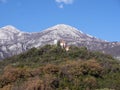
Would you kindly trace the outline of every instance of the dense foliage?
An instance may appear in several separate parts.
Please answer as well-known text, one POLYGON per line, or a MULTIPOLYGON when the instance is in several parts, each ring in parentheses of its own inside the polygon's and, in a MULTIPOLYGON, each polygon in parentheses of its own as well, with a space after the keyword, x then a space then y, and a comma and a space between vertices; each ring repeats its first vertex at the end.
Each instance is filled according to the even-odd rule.
POLYGON ((0 90, 120 90, 120 61, 116 60, 109 55, 106 55, 99 52, 93 52, 89 51, 86 47, 80 47, 71 46, 69 51, 66 51, 59 46, 51 45, 46 45, 46 46, 38 48, 33 48, 28 51, 23 53, 19 55, 14 56, 10 58, 8 58, 0 62, 0 90))

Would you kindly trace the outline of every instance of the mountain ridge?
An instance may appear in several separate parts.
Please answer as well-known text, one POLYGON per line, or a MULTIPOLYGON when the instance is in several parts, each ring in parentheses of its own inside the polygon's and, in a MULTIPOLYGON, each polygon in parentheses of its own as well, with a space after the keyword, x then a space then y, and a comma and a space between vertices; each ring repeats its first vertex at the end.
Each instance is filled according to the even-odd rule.
MULTIPOLYGON (((84 33, 76 28, 73 27, 68 25, 63 24, 59 24, 57 25, 56 25, 47 29, 43 30, 40 32, 28 33, 30 32, 24 32, 19 30, 13 26, 9 25, 2 28, 0 28, 0 59, 4 59, 4 58, 12 56, 23 52, 33 47, 37 47, 46 45, 47 44, 54 44, 54 40, 58 40, 62 39, 66 41, 68 45, 82 46, 86 46, 88 49, 93 50, 101 51, 109 54, 109 50, 105 49, 108 48, 110 48, 120 46, 119 42, 108 42, 104 40, 96 38, 96 37, 89 35, 85 33, 84 33)), ((115 53, 118 55, 113 55, 118 57, 120 55, 119 53, 115 53)))

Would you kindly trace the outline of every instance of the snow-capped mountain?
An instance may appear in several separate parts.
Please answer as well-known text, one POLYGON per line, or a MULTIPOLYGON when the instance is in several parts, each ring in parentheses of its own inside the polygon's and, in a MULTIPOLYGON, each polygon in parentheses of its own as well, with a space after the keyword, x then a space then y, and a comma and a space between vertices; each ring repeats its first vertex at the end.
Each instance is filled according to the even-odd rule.
POLYGON ((8 26, 1 28, 0 33, 0 40, 13 40, 16 34, 20 32, 20 31, 15 28, 14 27, 9 25, 10 26, 8 26))
MULTIPOLYGON (((120 43, 118 42, 108 42, 94 37, 90 35, 86 34, 79 30, 71 26, 63 24, 59 24, 55 26, 54 26, 42 31, 42 32, 33 33, 23 32, 10 25, 0 28, 0 59, 4 59, 4 58, 12 56, 23 52, 33 47, 37 47, 42 46, 46 44, 53 44, 54 42, 54 40, 58 40, 62 39, 66 41, 68 45, 85 46, 89 49, 92 50, 100 50, 104 52, 106 51, 106 53, 110 51, 107 50, 109 48, 117 47, 119 46, 120 48, 120 43)), ((117 53, 117 55, 112 54, 117 57, 120 56, 120 53, 117 53)))

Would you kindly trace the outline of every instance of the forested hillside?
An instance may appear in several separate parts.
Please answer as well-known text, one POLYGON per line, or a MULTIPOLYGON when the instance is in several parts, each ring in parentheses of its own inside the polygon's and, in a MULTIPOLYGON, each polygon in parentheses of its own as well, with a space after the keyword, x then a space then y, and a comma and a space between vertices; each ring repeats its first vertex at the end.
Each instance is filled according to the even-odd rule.
POLYGON ((0 90, 120 90, 120 62, 109 55, 107 55, 97 52, 93 52, 89 51, 86 47, 80 47, 71 46, 69 51, 67 51, 59 46, 53 45, 46 45, 46 46, 38 48, 33 48, 19 55, 14 56, 10 58, 8 58, 2 61, 0 61, 0 90))

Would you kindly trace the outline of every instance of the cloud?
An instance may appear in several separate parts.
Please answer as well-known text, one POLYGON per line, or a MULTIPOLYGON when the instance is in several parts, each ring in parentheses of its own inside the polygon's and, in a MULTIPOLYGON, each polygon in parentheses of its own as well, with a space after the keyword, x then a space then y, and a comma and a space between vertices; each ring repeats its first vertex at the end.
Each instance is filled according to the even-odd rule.
POLYGON ((64 5, 73 4, 74 0, 54 0, 58 3, 59 7, 60 8, 64 8, 64 5))
POLYGON ((0 0, 0 3, 6 3, 8 1, 6 0, 0 0))
POLYGON ((56 0, 57 3, 61 3, 68 4, 72 4, 74 0, 56 0))
POLYGON ((61 4, 60 3, 59 8, 64 8, 64 6, 65 5, 61 4))

